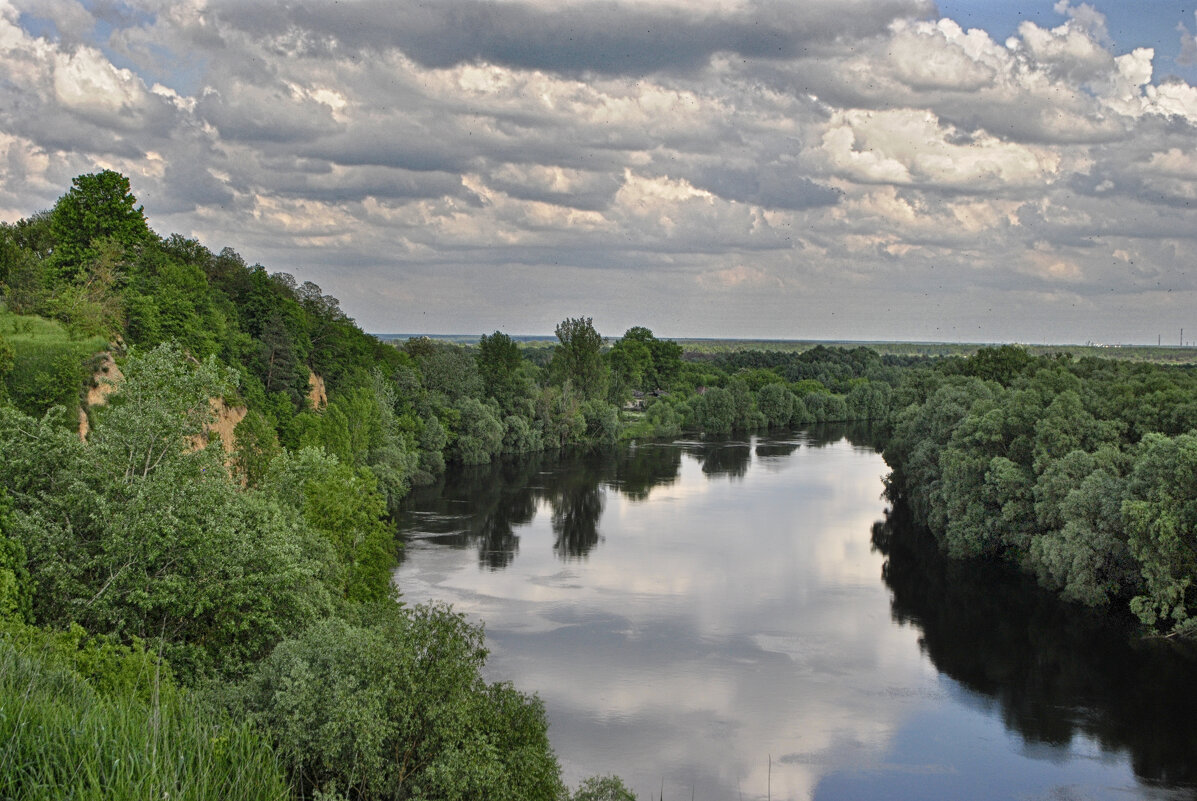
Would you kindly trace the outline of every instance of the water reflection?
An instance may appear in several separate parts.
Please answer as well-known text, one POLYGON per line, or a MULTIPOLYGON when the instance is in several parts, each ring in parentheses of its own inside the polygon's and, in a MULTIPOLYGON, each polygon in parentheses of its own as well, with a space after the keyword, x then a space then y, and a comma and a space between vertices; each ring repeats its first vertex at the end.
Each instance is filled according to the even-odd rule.
POLYGON ((593 467, 585 462, 573 462, 564 465, 550 477, 543 487, 543 493, 552 510, 551 524, 555 537, 553 552, 563 559, 574 559, 585 558, 600 541, 598 526, 605 504, 603 488, 596 482, 593 467))
POLYGON ((684 451, 698 459, 701 465, 702 472, 713 477, 718 476, 725 476, 732 479, 741 478, 747 473, 752 454, 752 450, 748 443, 734 442, 717 442, 711 443, 697 442, 683 444, 684 451))
POLYGON ((874 525, 872 542, 887 558, 882 577, 893 592, 892 611, 895 621, 916 625, 921 631, 920 645, 935 666, 973 692, 997 700, 1004 724, 1019 734, 1033 750, 1037 745, 1066 746, 1082 734, 1097 740, 1107 750, 1128 750, 1135 773, 1153 783, 1197 788, 1197 652, 1178 644, 1136 638, 1130 619, 1114 625, 1109 618, 1061 603, 1024 575, 990 565, 945 561, 930 535, 911 526, 900 510, 874 525))
POLYGON ((825 423, 812 426, 804 431, 804 442, 810 447, 821 448, 836 444, 842 440, 846 440, 855 447, 866 448, 878 453, 882 450, 882 431, 869 422, 852 422, 848 423, 825 423))
POLYGON ((399 530, 453 548, 477 548, 479 564, 494 570, 508 567, 519 550, 520 539, 515 530, 529 523, 543 503, 550 508, 555 540, 552 550, 563 560, 585 558, 602 540, 599 525, 609 488, 634 501, 647 500, 653 488, 670 486, 679 477, 682 455, 680 449, 664 445, 644 445, 633 449, 584 451, 502 458, 489 464, 453 470, 431 485, 412 490, 398 519, 399 530))
POLYGON ((880 481, 885 469, 868 428, 826 427, 745 441, 656 444, 601 453, 543 456, 460 472, 436 487, 412 495, 402 531, 410 546, 396 580, 409 601, 440 599, 486 625, 491 675, 541 695, 551 721, 550 735, 571 784, 591 774, 619 773, 642 798, 658 795, 704 799, 956 799, 1162 797, 1151 782, 1189 782, 1187 755, 1194 754, 1191 668, 1159 660, 1129 661, 1124 637, 1069 628, 1061 612, 1012 576, 985 581, 939 561, 921 562, 918 542, 899 535, 896 517, 873 525, 884 513, 880 481), (1174 730, 1172 743, 1141 732, 1174 730))
POLYGON ((663 443, 642 445, 610 454, 613 469, 611 478, 599 478, 631 500, 642 501, 647 500, 652 489, 659 486, 669 486, 676 481, 680 473, 682 454, 678 448, 663 443))
POLYGON ((531 456, 525 459, 504 459, 485 465, 463 468, 429 486, 413 489, 398 522, 401 530, 418 528, 436 543, 457 548, 476 548, 480 564, 494 570, 509 566, 519 549, 519 538, 514 529, 529 523, 536 513, 539 494, 534 482, 541 470, 541 457, 531 456))
POLYGON ((755 453, 758 458, 770 458, 787 457, 791 455, 800 447, 800 443, 796 441, 778 441, 770 442, 767 441, 756 444, 755 453))

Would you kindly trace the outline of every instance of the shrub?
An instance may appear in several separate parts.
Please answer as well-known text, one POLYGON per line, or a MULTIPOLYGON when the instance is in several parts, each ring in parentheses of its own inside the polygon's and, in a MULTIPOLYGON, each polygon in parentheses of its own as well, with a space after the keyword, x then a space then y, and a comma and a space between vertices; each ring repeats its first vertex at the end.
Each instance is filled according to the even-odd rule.
POLYGON ((357 799, 438 798, 446 801, 485 798, 500 801, 556 801, 562 792, 558 766, 547 741, 547 724, 539 700, 522 695, 506 684, 486 684, 479 674, 485 658, 482 631, 442 605, 402 608, 385 603, 364 608, 359 622, 331 619, 315 624, 298 637, 280 644, 247 684, 245 695, 248 708, 272 733, 280 755, 301 792, 339 793, 357 799))

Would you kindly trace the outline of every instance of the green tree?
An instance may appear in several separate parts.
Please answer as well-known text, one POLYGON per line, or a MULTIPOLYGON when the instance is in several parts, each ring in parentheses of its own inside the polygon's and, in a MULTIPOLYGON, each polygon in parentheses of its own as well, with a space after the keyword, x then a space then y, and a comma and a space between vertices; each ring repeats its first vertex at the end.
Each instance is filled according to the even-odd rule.
POLYGON ((627 330, 620 342, 639 343, 648 348, 650 359, 643 372, 642 385, 645 390, 671 388, 681 368, 682 349, 675 341, 658 339, 649 328, 637 326, 627 330))
POLYGON ((697 402, 697 411, 700 425, 703 431, 714 434, 722 434, 729 433, 733 428, 736 422, 736 409, 735 398, 728 390, 718 387, 710 387, 704 394, 700 396, 697 402))
POLYGON ((555 331, 560 343, 554 351, 550 370, 557 383, 562 384, 568 380, 583 400, 606 398, 610 371, 602 357, 602 337, 593 326, 591 318, 568 318, 557 325, 555 331))
POLYGON ((757 394, 757 405, 760 411, 765 417, 767 425, 774 427, 788 426, 792 417, 795 397, 783 384, 775 383, 768 383, 761 387, 757 394))
POLYGON ((1143 440, 1128 482, 1128 498, 1121 508, 1125 517, 1130 551, 1139 564, 1144 585, 1143 592, 1132 600, 1131 608, 1146 625, 1189 635, 1197 635, 1197 594, 1193 590, 1194 578, 1197 574, 1197 434, 1185 434, 1172 438, 1159 434, 1148 434, 1143 440))
POLYGON ((298 516, 263 495, 242 492, 230 479, 219 448, 195 449, 194 437, 209 414, 209 392, 222 386, 222 372, 212 364, 194 366, 169 344, 145 354, 133 353, 125 363, 126 379, 97 423, 88 446, 56 424, 55 413, 36 421, 10 409, 0 409, 0 482, 13 500, 12 535, 22 543, 33 588, 33 620, 42 625, 67 626, 71 621, 129 642, 133 637, 160 640, 162 652, 185 677, 236 672, 265 655, 284 634, 328 612, 331 603, 321 576, 333 559, 326 544, 298 522, 298 516))
POLYGON ((222 397, 235 387, 236 373, 230 369, 220 367, 213 357, 198 366, 187 359, 177 344, 171 342, 146 352, 132 351, 124 364, 124 380, 109 402, 103 421, 91 440, 104 463, 119 470, 124 481, 147 476, 166 461, 185 452, 213 418, 210 399, 222 397))
POLYGON ((276 309, 265 320, 261 330, 257 368, 267 393, 285 392, 297 409, 303 406, 309 373, 300 356, 292 334, 280 313, 276 309))
POLYGON ((1129 551, 1121 507, 1126 494, 1126 482, 1109 463, 1100 457, 1090 457, 1093 468, 1070 489, 1059 505, 1060 527, 1035 537, 1031 546, 1032 563, 1043 585, 1059 590, 1064 598, 1091 606, 1104 606, 1112 599, 1138 587, 1137 567, 1129 551))
POLYGON ((13 526, 11 516, 12 504, 4 488, 0 486, 0 623, 11 621, 23 622, 29 619, 31 612, 31 580, 26 565, 26 557, 23 545, 13 534, 13 526))
POLYGON ((232 463, 238 477, 249 487, 257 487, 268 472, 271 463, 281 451, 275 427, 271 420, 264 414, 254 409, 249 409, 244 418, 235 426, 234 435, 236 442, 232 463))
POLYGON ((392 530, 385 522, 385 503, 377 488, 377 482, 373 474, 367 469, 354 470, 344 465, 336 465, 322 477, 311 479, 305 487, 304 519, 329 540, 344 571, 342 594, 347 600, 359 602, 382 600, 392 597, 391 569, 394 565, 397 547, 392 530))
POLYGON ((99 259, 104 241, 108 240, 124 254, 130 254, 154 237, 146 223, 142 209, 131 192, 129 180, 124 176, 109 169, 98 173, 81 175, 73 179, 71 189, 57 201, 51 213, 50 227, 56 242, 52 258, 55 271, 60 278, 70 281, 78 281, 84 276, 91 265, 99 259))
POLYGON ((528 397, 527 387, 521 371, 523 359, 517 344, 506 334, 496 331, 491 336, 481 336, 477 356, 477 364, 485 396, 495 400, 504 414, 509 415, 519 411, 528 397))
POLYGON ((262 485, 263 490, 289 508, 300 511, 305 525, 330 546, 335 566, 332 575, 325 575, 324 581, 338 596, 353 601, 372 601, 392 597, 391 571, 397 548, 392 528, 385 523, 386 504, 377 487, 377 481, 370 470, 340 463, 336 458, 319 449, 308 447, 296 453, 284 451, 276 459, 262 485))
POLYGON ((11 344, 2 336, 0 336, 0 401, 4 400, 7 394, 6 381, 8 374, 12 371, 15 361, 15 353, 11 344))
POLYGON ((478 398, 482 394, 483 380, 479 373, 479 364, 476 358, 463 348, 449 343, 435 342, 426 337, 409 339, 404 348, 414 359, 419 368, 424 389, 439 397, 437 402, 446 405, 467 397, 478 398))
POLYGON ((996 347, 981 348, 965 362, 963 370, 966 374, 1008 385, 1032 363, 1033 359, 1025 348, 1014 345, 1004 345, 996 347))
POLYGON ((636 801, 637 797, 633 792, 629 790, 620 778, 616 776, 594 776, 583 780, 571 796, 569 801, 636 801))
POLYGON ((441 605, 399 608, 387 603, 364 610, 361 623, 329 618, 282 644, 263 662, 247 688, 247 706, 272 734, 279 754, 303 794, 318 790, 359 799, 443 799, 450 801, 485 798, 500 801, 556 801, 563 792, 558 767, 549 746, 543 709, 538 700, 519 694, 508 685, 484 683, 480 672, 485 660, 482 631, 441 605))
POLYGON ((502 449, 504 428, 493 408, 474 398, 465 397, 458 401, 455 407, 460 413, 458 430, 454 447, 454 455, 464 464, 481 464, 487 462, 502 449))
POLYGON ((610 366, 612 400, 622 402, 630 396, 632 391, 644 388, 646 374, 652 370, 652 354, 647 344, 641 340, 625 337, 614 344, 607 355, 610 366))

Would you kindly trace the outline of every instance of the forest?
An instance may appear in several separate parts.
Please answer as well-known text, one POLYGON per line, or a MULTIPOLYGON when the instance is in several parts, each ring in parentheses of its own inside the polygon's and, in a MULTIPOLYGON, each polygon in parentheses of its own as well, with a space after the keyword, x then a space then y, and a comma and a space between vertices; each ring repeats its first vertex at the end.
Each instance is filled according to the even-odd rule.
POLYGON ((572 791, 564 786, 538 698, 483 678, 486 648, 482 630, 443 605, 408 605, 390 578, 399 552, 391 521, 408 492, 460 466, 562 448, 609 448, 630 440, 739 432, 835 421, 869 421, 885 446, 889 496, 931 532, 949 557, 1014 563, 1072 603, 1137 618, 1145 635, 1183 639, 1197 634, 1197 384, 1194 367, 1032 353, 1007 345, 944 358, 883 354, 866 347, 689 351, 641 326, 607 338, 584 316, 563 318, 551 347, 527 347, 499 330, 465 346, 418 336, 392 345, 363 332, 320 287, 179 236, 152 232, 125 176, 107 171, 77 177, 53 207, 0 229, 0 797, 57 799, 68 786, 78 798, 559 799, 594 801, 632 797, 615 777, 593 777, 572 791))

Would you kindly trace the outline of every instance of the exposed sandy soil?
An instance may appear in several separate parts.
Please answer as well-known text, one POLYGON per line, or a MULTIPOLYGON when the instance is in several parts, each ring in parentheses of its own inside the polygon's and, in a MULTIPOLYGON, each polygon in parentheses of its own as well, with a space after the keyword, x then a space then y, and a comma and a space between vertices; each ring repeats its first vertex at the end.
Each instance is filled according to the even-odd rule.
POLYGON ((316 410, 320 410, 326 406, 328 402, 325 383, 322 377, 310 371, 309 380, 309 390, 308 399, 312 408, 316 410))
MULTIPOLYGON (((223 450, 230 454, 236 447, 234 428, 246 416, 247 410, 244 406, 229 407, 222 398, 210 398, 209 403, 214 417, 214 421, 205 426, 205 433, 192 438, 192 449, 205 448, 213 434, 219 435, 223 450)), ((93 376, 92 385, 88 392, 86 406, 79 409, 79 437, 86 441, 90 428, 87 413, 88 408, 105 404, 108 395, 116 391, 124 377, 114 361, 111 352, 107 352, 98 370, 93 376)), ((313 405, 319 397, 321 404, 327 404, 323 381, 313 373, 309 381, 312 388, 313 405)))

